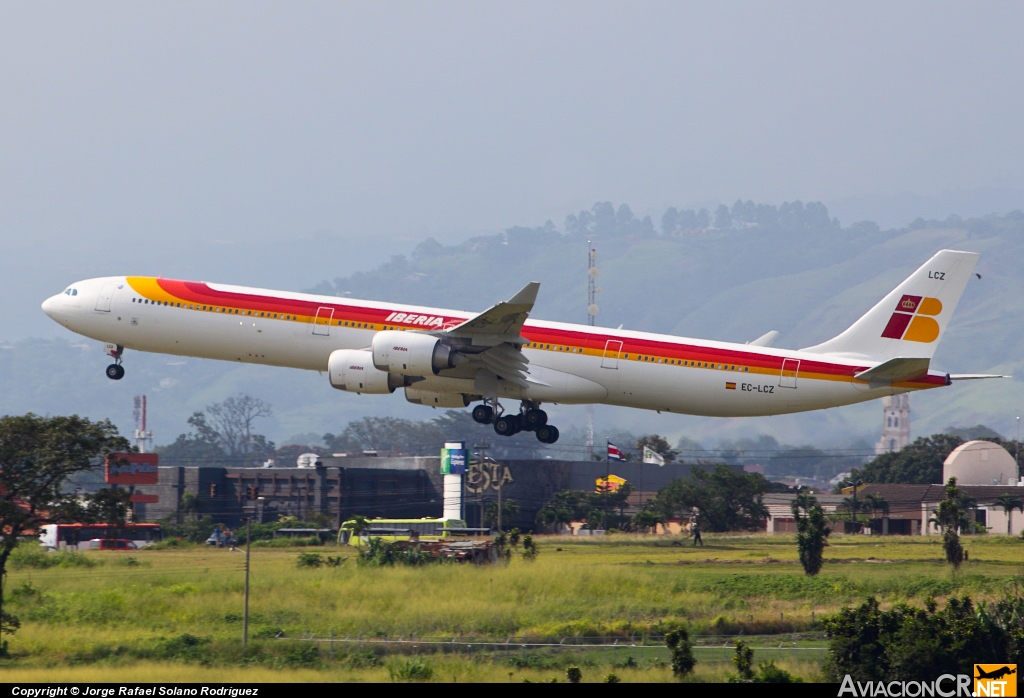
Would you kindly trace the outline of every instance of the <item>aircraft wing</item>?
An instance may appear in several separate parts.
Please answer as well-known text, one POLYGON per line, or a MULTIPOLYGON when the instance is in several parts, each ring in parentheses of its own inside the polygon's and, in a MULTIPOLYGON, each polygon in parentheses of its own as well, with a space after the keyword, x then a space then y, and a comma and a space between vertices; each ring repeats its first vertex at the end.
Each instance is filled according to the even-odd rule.
POLYGON ((520 346, 526 342, 520 335, 523 325, 534 305, 540 286, 539 282, 531 282, 508 301, 501 302, 445 332, 446 337, 470 339, 473 346, 494 346, 505 343, 511 343, 520 346))
POLYGON ((536 300, 540 286, 539 282, 531 282, 510 299, 499 303, 458 325, 439 334, 465 354, 470 361, 459 369, 476 369, 475 380, 479 391, 487 396, 496 394, 497 379, 500 378, 523 388, 527 387, 528 363, 520 348, 528 341, 521 336, 522 328, 536 300))

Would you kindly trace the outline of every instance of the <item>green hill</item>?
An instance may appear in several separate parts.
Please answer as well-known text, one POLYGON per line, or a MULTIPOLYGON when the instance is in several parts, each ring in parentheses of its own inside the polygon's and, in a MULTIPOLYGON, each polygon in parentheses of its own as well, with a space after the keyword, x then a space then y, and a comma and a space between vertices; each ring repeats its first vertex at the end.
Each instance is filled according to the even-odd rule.
MULTIPOLYGON (((332 295, 479 310, 510 296, 530 280, 542 282, 535 318, 586 323, 588 238, 597 250, 599 325, 742 342, 779 329, 776 346, 796 348, 820 342, 840 332, 939 248, 957 248, 981 252, 980 279, 972 279, 932 367, 956 373, 993 372, 1024 375, 1021 343, 1024 333, 1024 289, 1018 262, 1024 258, 1024 213, 973 220, 918 221, 904 229, 884 231, 867 222, 843 228, 818 204, 785 204, 779 208, 737 203, 727 217, 707 214, 702 228, 679 228, 699 212, 667 214, 658 232, 650 221, 604 203, 566 219, 564 226, 521 227, 447 247, 428 239, 379 268, 320 283, 309 290, 332 295)), ((92 417, 111 417, 126 435, 133 431, 132 396, 146 393, 157 444, 168 443, 187 429, 186 419, 194 411, 238 393, 249 393, 273 405, 275 415, 257 427, 281 445, 297 434, 338 433, 347 422, 368 415, 428 419, 433 414, 396 396, 354 396, 333 390, 321 374, 160 356, 126 355, 127 379, 116 384, 105 379, 100 345, 69 336, 66 341, 24 340, 0 349, 0 413, 78 413, 92 417)), ((876 438, 881 422, 881 405, 870 403, 822 412, 757 419, 707 419, 604 407, 594 408, 596 441, 613 432, 660 433, 674 442, 683 435, 704 442, 764 433, 784 442, 829 447, 876 438)), ((964 383, 912 397, 914 435, 982 423, 1013 437, 1019 406, 1017 379, 964 383)), ((584 425, 587 408, 554 406, 551 418, 568 427, 584 425)), ((581 448, 582 431, 571 430, 574 437, 558 442, 559 456, 581 448)), ((496 438, 481 426, 481 439, 496 438)))

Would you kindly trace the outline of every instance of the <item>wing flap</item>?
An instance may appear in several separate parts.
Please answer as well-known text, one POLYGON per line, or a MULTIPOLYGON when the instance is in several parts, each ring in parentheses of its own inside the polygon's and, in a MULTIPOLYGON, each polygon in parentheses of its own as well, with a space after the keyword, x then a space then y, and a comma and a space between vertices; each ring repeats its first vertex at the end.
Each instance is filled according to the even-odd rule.
POLYGON ((499 378, 526 390, 528 386, 529 362, 520 349, 528 341, 521 336, 523 326, 531 311, 538 295, 540 284, 532 281, 510 299, 499 303, 453 328, 439 334, 452 340, 453 345, 460 348, 470 366, 478 366, 474 383, 476 390, 487 396, 496 395, 499 378))

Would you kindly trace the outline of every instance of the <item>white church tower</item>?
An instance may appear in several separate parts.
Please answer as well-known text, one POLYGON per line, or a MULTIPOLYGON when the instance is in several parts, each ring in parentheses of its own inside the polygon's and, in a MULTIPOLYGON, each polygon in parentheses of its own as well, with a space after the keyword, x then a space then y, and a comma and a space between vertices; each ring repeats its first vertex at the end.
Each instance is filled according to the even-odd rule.
POLYGON ((876 455, 899 451, 910 443, 910 415, 909 394, 905 393, 883 398, 883 424, 882 435, 875 448, 876 455))

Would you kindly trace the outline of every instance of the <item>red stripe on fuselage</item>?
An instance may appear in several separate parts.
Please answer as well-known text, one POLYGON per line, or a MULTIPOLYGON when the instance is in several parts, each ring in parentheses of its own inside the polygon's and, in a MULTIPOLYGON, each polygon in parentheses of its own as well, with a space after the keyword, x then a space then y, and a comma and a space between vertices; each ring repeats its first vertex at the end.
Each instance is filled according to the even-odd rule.
MULTIPOLYGON (((597 331, 573 330, 539 327, 528 322, 521 333, 530 343, 578 348, 597 354, 604 352, 608 341, 622 342, 619 358, 634 360, 640 355, 660 359, 740 366, 765 372, 781 372, 786 356, 778 356, 756 352, 602 333, 597 331)), ((311 317, 316 316, 319 309, 326 307, 334 311, 333 320, 421 328, 415 323, 388 321, 387 317, 395 315, 396 308, 381 308, 351 305, 324 300, 301 300, 261 294, 213 289, 206 283, 159 278, 157 282, 163 290, 185 302, 237 308, 241 310, 311 317)), ((853 380, 856 373, 865 370, 870 366, 851 366, 807 359, 800 357, 799 375, 825 376, 841 380, 853 380)), ((466 321, 467 316, 446 315, 436 310, 424 308, 402 311, 413 317, 422 317, 421 313, 443 318, 447 327, 466 321)), ((899 384, 906 387, 930 387, 945 385, 944 377, 930 375, 918 380, 899 384)))

